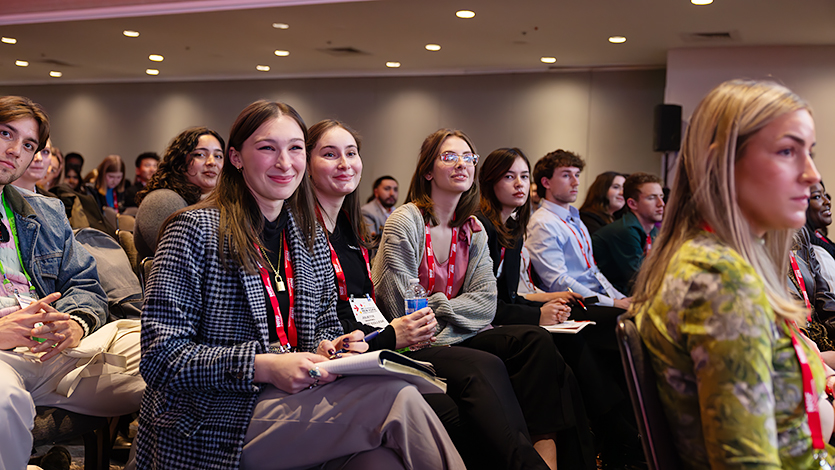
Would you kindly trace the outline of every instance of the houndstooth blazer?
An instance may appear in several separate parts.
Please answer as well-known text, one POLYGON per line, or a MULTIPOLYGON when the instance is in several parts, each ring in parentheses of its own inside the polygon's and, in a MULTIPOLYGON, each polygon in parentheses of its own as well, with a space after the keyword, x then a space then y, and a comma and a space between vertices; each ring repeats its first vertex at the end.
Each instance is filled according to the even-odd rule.
MULTIPOLYGON (((138 468, 181 469, 233 469, 239 467, 246 432, 261 386, 254 382, 254 355, 266 352, 269 340, 266 303, 261 278, 246 271, 227 257, 226 267, 221 263, 218 251, 219 210, 199 209, 180 214, 169 224, 159 244, 147 288, 142 318, 142 348, 141 373, 147 384, 140 414, 140 428, 136 443, 138 468)), ((321 229, 317 228, 314 255, 310 254, 291 213, 288 224, 290 247, 294 276, 294 312, 300 351, 314 351, 321 340, 334 338, 343 333, 335 312, 336 293, 327 242, 321 229)))

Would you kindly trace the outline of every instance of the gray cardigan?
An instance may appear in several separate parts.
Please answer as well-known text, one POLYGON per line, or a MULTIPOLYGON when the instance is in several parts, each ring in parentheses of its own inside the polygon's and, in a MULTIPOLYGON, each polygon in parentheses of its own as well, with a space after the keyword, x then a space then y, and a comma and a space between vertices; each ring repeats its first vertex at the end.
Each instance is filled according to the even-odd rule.
MULTIPOLYGON (((469 260, 461 292, 451 300, 442 293, 435 293, 429 297, 429 305, 435 313, 439 327, 436 345, 456 344, 475 335, 478 331, 490 324, 495 315, 497 294, 496 281, 492 269, 493 262, 490 257, 486 232, 482 230, 472 234, 469 252, 469 260)), ((404 297, 409 279, 418 277, 418 270, 425 251, 424 225, 422 214, 414 204, 408 203, 394 211, 385 224, 378 252, 374 260, 372 275, 378 306, 389 320, 404 314, 404 297)))
POLYGON ((159 231, 164 221, 173 213, 188 206, 187 202, 177 192, 167 189, 158 189, 150 192, 146 195, 139 207, 135 218, 134 243, 138 253, 138 261, 154 256, 158 242, 159 231))

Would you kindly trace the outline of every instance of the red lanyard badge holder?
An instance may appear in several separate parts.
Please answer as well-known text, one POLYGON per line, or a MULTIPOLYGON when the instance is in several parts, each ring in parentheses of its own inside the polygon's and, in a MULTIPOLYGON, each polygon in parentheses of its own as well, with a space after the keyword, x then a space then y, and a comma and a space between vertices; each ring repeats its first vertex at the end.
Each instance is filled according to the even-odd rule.
MULTIPOLYGON (((458 227, 453 227, 448 263, 448 271, 447 284, 444 293, 448 299, 452 299, 454 294, 453 290, 455 267, 455 260, 457 249, 458 227)), ((434 291, 435 281, 435 258, 431 240, 430 227, 428 223, 425 227, 425 238, 427 263, 429 280, 427 290, 430 294, 434 291)))
POLYGON ((283 245, 285 276, 287 280, 287 287, 289 298, 289 309, 287 330, 285 333, 284 322, 281 313, 277 297, 272 287, 269 274, 265 266, 259 263, 258 268, 273 309, 276 323, 276 332, 280 343, 279 352, 291 352, 297 345, 297 331, 294 319, 294 292, 293 271, 286 237, 284 237, 283 245))

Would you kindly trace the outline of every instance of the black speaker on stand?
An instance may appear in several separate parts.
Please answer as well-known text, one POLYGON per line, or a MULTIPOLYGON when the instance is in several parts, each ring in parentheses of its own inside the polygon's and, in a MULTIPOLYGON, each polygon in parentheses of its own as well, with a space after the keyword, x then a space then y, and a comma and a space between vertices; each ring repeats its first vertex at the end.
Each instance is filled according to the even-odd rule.
POLYGON ((682 106, 671 104, 660 104, 655 107, 654 112, 653 150, 657 152, 664 152, 663 160, 662 179, 664 183, 664 187, 668 187, 668 177, 669 167, 668 160, 670 152, 678 152, 681 144, 682 112, 682 106))

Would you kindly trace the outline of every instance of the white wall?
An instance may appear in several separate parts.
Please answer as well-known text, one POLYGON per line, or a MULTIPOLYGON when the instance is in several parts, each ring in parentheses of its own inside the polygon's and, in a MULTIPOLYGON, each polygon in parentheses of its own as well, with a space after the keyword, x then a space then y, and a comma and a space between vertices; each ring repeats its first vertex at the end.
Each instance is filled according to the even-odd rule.
POLYGON ((808 46, 804 47, 750 47, 683 49, 673 50, 668 53, 667 76, 665 96, 665 103, 683 105, 683 119, 687 120, 702 97, 711 89, 723 81, 736 78, 759 79, 769 79, 784 84, 810 103, 813 109, 817 128, 816 163, 825 183, 835 186, 835 136, 832 131, 835 127, 835 46, 808 46))
POLYGON ((128 176, 133 176, 133 159, 141 152, 152 150, 162 154, 169 141, 183 128, 202 124, 219 131, 224 137, 240 110, 252 101, 261 98, 283 101, 295 107, 310 125, 326 117, 340 118, 363 134, 364 176, 360 194, 368 196, 373 179, 382 174, 393 174, 401 183, 401 200, 405 197, 422 140, 440 127, 456 127, 468 132, 483 157, 496 147, 519 146, 534 162, 548 152, 562 147, 577 152, 589 162, 582 190, 603 170, 660 172, 659 154, 652 152, 653 107, 663 101, 664 70, 620 71, 388 78, 310 79, 173 83, 134 83, 75 85, 13 86, 0 87, 0 93, 25 95, 44 105, 51 117, 53 142, 66 153, 75 150, 86 157, 85 170, 91 169, 108 154, 116 153, 125 158, 128 176))

